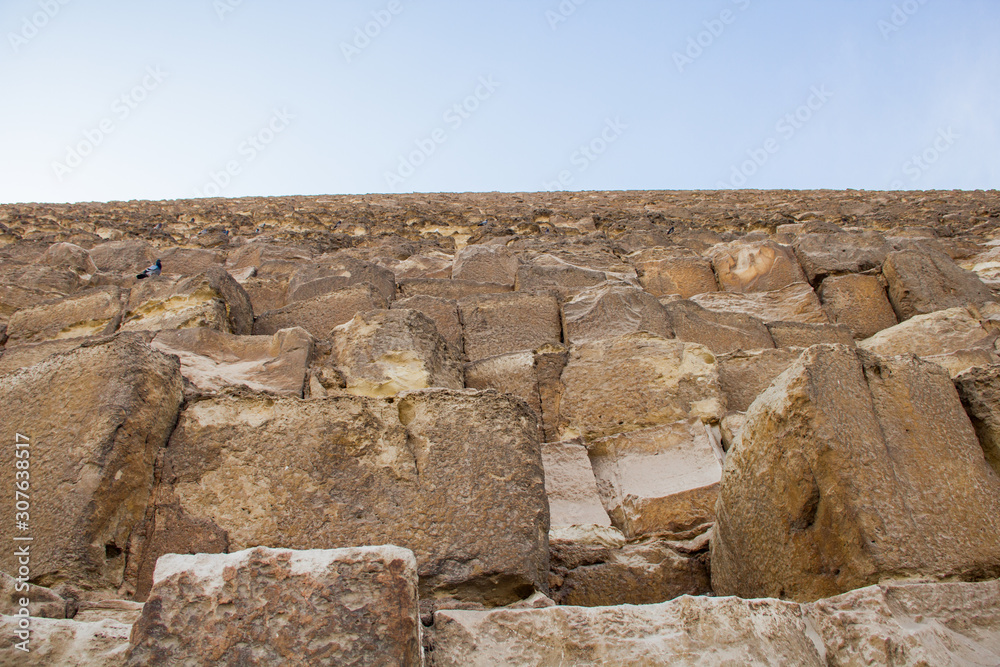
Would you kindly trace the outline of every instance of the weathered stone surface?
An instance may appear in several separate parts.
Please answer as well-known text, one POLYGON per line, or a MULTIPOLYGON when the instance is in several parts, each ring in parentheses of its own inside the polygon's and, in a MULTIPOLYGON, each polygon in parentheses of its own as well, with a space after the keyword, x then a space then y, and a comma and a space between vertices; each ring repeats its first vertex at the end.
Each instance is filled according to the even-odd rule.
POLYGON ((990 290, 974 273, 959 268, 946 254, 927 251, 905 250, 889 254, 883 267, 883 274, 888 282, 888 296, 899 320, 904 321, 914 316, 957 307, 976 305, 995 300, 990 290))
POLYGON ((504 246, 476 244, 468 246, 455 254, 451 278, 461 280, 508 285, 513 287, 520 260, 504 246))
POLYGON ((287 281, 270 278, 261 278, 253 276, 238 281, 247 293, 256 317, 268 311, 280 309, 287 305, 287 281))
POLYGON ((730 411, 745 412, 757 397, 770 386, 772 382, 793 364, 801 356, 802 350, 785 348, 731 353, 717 357, 720 388, 726 397, 727 406, 730 411))
POLYGON ((116 287, 97 288, 32 307, 24 308, 12 314, 7 326, 8 346, 54 339, 74 338, 97 335, 107 335, 113 333, 120 323, 128 297, 128 292, 116 287))
POLYGON ((710 261, 701 257, 696 253, 680 248, 651 248, 634 253, 628 257, 637 271, 640 283, 645 290, 657 297, 678 295, 685 299, 697 294, 718 291, 718 285, 710 261))
POLYGON ((297 327, 301 327, 318 339, 328 339, 333 328, 349 321, 358 313, 376 309, 384 309, 389 305, 385 298, 370 284, 362 283, 348 288, 303 301, 299 301, 279 309, 266 312, 256 318, 253 331, 254 335, 272 335, 283 329, 297 327))
POLYGON ((690 299, 705 308, 713 311, 741 313, 754 316, 766 322, 777 321, 808 323, 829 323, 829 319, 823 310, 819 300, 812 288, 806 283, 796 283, 772 292, 736 293, 722 292, 697 295, 690 299))
POLYGON ((236 336, 205 328, 159 331, 150 345, 166 354, 176 355, 180 358, 182 375, 199 390, 206 393, 216 392, 226 387, 247 387, 253 390, 270 392, 280 395, 302 397, 307 368, 313 353, 313 339, 304 329, 287 329, 270 336, 236 336))
POLYGON ((808 233, 799 235, 793 246, 797 257, 809 280, 813 284, 827 276, 848 273, 858 273, 881 267, 892 248, 882 234, 872 231, 848 232, 839 231, 832 233, 808 233))
POLYGON ((611 521, 601 501, 594 473, 586 447, 575 443, 549 443, 542 446, 542 456, 545 474, 545 487, 550 510, 550 530, 556 530, 565 526, 584 525, 611 526, 611 521))
POLYGON ((588 446, 601 498, 614 525, 628 538, 657 533, 683 533, 714 522, 722 464, 719 454, 714 449, 703 424, 698 419, 618 434, 592 441, 588 446))
POLYGON ((227 254, 226 269, 232 272, 249 267, 257 268, 258 275, 265 277, 276 277, 287 278, 305 262, 313 261, 315 254, 308 248, 288 243, 279 243, 266 241, 255 241, 234 249, 227 254))
POLYGON ((833 276, 824 279, 818 290, 818 296, 829 314, 833 322, 847 326, 851 331, 855 338, 864 339, 897 324, 897 319, 881 281, 876 276, 853 275, 833 276))
POLYGON ((224 268, 226 257, 225 253, 217 251, 198 248, 168 248, 162 250, 158 253, 163 269, 163 273, 180 275, 184 276, 197 275, 213 268, 224 268))
POLYGON ((533 350, 548 344, 560 344, 562 336, 562 330, 558 300, 549 293, 520 293, 500 294, 468 297, 459 301, 460 314, 464 329, 464 346, 467 357, 472 361, 516 351, 533 350))
MULTIPOLYGON (((528 264, 522 265, 517 272, 515 287, 517 291, 526 292, 549 290, 559 294, 560 298, 567 299, 586 289, 613 280, 626 278, 627 272, 611 272, 579 265, 553 254, 543 254, 536 257, 528 264)), ((634 269, 627 267, 630 272, 635 281, 634 269)))
POLYGON ((726 292, 767 292, 777 290, 792 284, 805 281, 806 277, 793 252, 788 248, 769 240, 752 242, 738 241, 716 246, 708 253, 720 286, 726 292))
POLYGON ((71 270, 82 278, 91 276, 98 273, 98 269, 87 250, 77 245, 70 243, 57 243, 50 246, 42 256, 40 261, 49 266, 71 270))
POLYGON ((954 381, 963 405, 970 418, 987 461, 996 472, 1000 475, 1000 364, 993 364, 986 367, 971 368, 957 375, 954 381))
POLYGON ((487 294, 508 293, 512 291, 512 287, 509 285, 461 280, 437 279, 406 279, 400 281, 398 285, 400 298, 416 296, 429 296, 452 300, 458 300, 468 297, 487 294))
POLYGON ((853 348, 856 343, 848 327, 830 324, 810 324, 795 322, 772 322, 767 322, 767 328, 777 348, 788 348, 792 347, 805 348, 820 344, 842 344, 853 348))
POLYGON ((121 326, 121 331, 145 331, 207 327, 239 335, 250 335, 254 323, 253 309, 246 291, 222 268, 212 268, 201 274, 175 280, 162 277, 155 277, 140 282, 131 292, 126 313, 121 326))
POLYGON ((27 610, 31 617, 60 619, 66 618, 68 609, 68 602, 52 590, 31 584, 26 581, 20 581, 4 572, 0 572, 0 614, 11 616, 18 615, 22 608, 21 601, 28 600, 27 610))
MULTIPOLYGON (((263 396, 223 397, 191 403, 184 411, 167 447, 159 479, 177 503, 166 508, 170 515, 203 522, 200 534, 222 533, 231 551, 259 546, 303 549, 395 543, 417 553, 423 592, 499 604, 511 603, 535 586, 545 588, 548 516, 536 419, 522 402, 491 392, 428 390, 389 400, 346 396, 304 401, 263 396)), ((143 557, 145 571, 173 543, 170 521, 161 529, 159 499, 154 518, 156 528, 143 557)), ((207 550, 193 543, 194 552, 207 550)))
POLYGON ((582 291, 562 305, 562 320, 566 344, 576 344, 643 331, 669 338, 673 336, 666 311, 657 299, 641 289, 622 283, 605 283, 582 291))
POLYGON ((314 262, 303 265, 291 275, 288 285, 288 303, 304 301, 334 292, 338 292, 355 285, 370 283, 388 303, 395 298, 396 290, 395 275, 389 270, 372 263, 345 256, 330 255, 318 258, 314 262))
POLYGON ((539 390, 539 380, 535 365, 535 352, 528 350, 479 359, 465 366, 465 380, 467 388, 480 390, 494 389, 500 392, 512 394, 525 402, 537 415, 541 426, 542 406, 539 390))
POLYGON ((946 310, 917 316, 880 332, 874 336, 858 343, 859 347, 883 356, 913 354, 947 367, 954 375, 971 366, 998 361, 994 349, 997 336, 995 326, 987 313, 975 308, 953 308, 946 310))
POLYGON ((38 343, 18 345, 4 350, 0 359, 0 374, 11 372, 34 365, 54 355, 74 350, 81 347, 105 341, 107 338, 78 338, 47 341, 38 343))
POLYGON ((374 262, 390 270, 395 274, 396 280, 429 278, 434 279, 450 279, 452 275, 454 256, 440 251, 429 251, 419 254, 410 255, 404 259, 392 258, 373 258, 374 262))
POLYGON ((139 620, 143 607, 143 603, 125 600, 101 600, 93 602, 80 602, 73 620, 86 623, 99 622, 107 620, 122 623, 128 625, 132 625, 139 620))
MULTIPOLYGON (((127 241, 115 241, 99 244, 90 249, 88 254, 99 271, 106 272, 134 279, 135 275, 154 262, 158 257, 158 250, 145 241, 129 240, 127 241)), ((168 267, 164 267, 164 271, 168 272, 168 267)))
POLYGON ((648 427, 696 418, 708 422, 720 420, 724 410, 714 356, 702 345, 664 339, 649 333, 638 333, 584 344, 573 348, 561 378, 565 388, 560 405, 562 421, 561 440, 570 440, 582 436, 587 440, 648 427))
MULTIPOLYGON (((121 585, 129 540, 135 526, 142 520, 153 483, 153 465, 158 449, 164 445, 174 424, 182 398, 181 379, 178 362, 151 349, 138 336, 120 336, 107 342, 50 358, 37 365, 0 377, 0 436, 12 446, 3 449, 0 479, 6 488, 14 489, 16 466, 13 442, 29 440, 30 450, 30 497, 31 573, 33 581, 54 588, 67 583, 82 589, 115 589, 121 585)), ((0 554, 0 570, 13 574, 19 569, 13 548, 0 554)), ((15 526, 15 503, 7 503, 0 510, 5 525, 15 526)))
POLYGON ((132 634, 127 664, 137 666, 182 665, 395 665, 419 667, 422 663, 417 598, 416 564, 412 551, 390 546, 328 550, 294 551, 259 548, 226 555, 165 555, 157 565, 153 591, 132 634))
POLYGON ((464 354, 464 344, 461 320, 459 316, 457 301, 424 295, 419 295, 394 301, 391 305, 391 309, 412 309, 422 313, 434 322, 438 332, 459 355, 464 354))
POLYGON ((435 665, 480 667, 519 664, 587 665, 602 664, 669 665, 798 665, 820 667, 831 665, 991 665, 1000 658, 1000 584, 994 581, 980 583, 896 584, 872 586, 810 604, 799 604, 774 600, 742 600, 737 598, 683 597, 659 605, 588 608, 576 607, 482 612, 442 611, 436 614, 433 641, 435 665))
POLYGON ((73 620, 40 618, 31 620, 30 640, 27 646, 29 652, 22 651, 15 646, 21 641, 16 635, 18 618, 0 615, 0 664, 22 667, 124 667, 130 632, 133 626, 112 621, 90 622, 78 622, 73 620))
POLYGON ((346 392, 357 396, 394 396, 403 391, 440 387, 462 390, 465 386, 461 361, 455 352, 438 333, 432 320, 415 309, 370 310, 357 315, 350 321, 335 328, 331 333, 336 366, 346 379, 346 392))
POLYGON ((721 486, 712 551, 712 582, 716 594, 748 597, 777 596, 806 602, 893 577, 995 576, 1000 570, 1000 481, 986 463, 951 381, 944 370, 911 357, 886 360, 838 346, 811 347, 751 405, 737 443, 729 452, 721 486))
POLYGON ((774 342, 766 326, 756 317, 741 313, 718 312, 707 309, 690 300, 675 300, 664 304, 675 336, 680 340, 704 345, 717 354, 723 354, 739 350, 774 348, 774 342))

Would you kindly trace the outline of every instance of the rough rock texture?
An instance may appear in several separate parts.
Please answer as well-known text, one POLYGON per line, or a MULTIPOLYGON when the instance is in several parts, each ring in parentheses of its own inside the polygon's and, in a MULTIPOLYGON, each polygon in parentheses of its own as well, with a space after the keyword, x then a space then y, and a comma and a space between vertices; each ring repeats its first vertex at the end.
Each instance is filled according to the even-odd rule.
POLYGON ((832 233, 808 233, 798 236, 794 244, 794 250, 810 282, 815 284, 827 276, 848 273, 858 273, 880 268, 888 255, 893 249, 881 233, 870 231, 850 232, 836 231, 832 233))
POLYGON ((830 665, 920 666, 925 665, 991 665, 1000 659, 1000 583, 992 583, 896 584, 873 586, 810 604, 733 598, 683 597, 659 605, 589 608, 577 607, 482 612, 466 611, 443 611, 436 613, 433 640, 435 666, 564 665, 625 664, 648 665, 797 665, 823 667, 830 665))
POLYGON ((559 344, 562 339, 562 330, 558 300, 548 293, 519 293, 468 297, 459 301, 460 314, 464 329, 464 347, 467 357, 472 361, 516 351, 537 349, 547 344, 559 344))
POLYGON ((138 331, 206 327, 233 334, 249 335, 253 327, 253 310, 249 297, 243 288, 222 268, 212 268, 201 274, 187 278, 171 279, 164 276, 156 277, 141 281, 131 292, 125 317, 121 326, 121 331, 138 331))
POLYGON ((12 616, 18 614, 21 609, 21 601, 27 599, 28 603, 27 608, 31 617, 60 619, 66 618, 69 604, 65 599, 49 589, 31 584, 26 581, 19 581, 4 572, 0 572, 0 614, 12 616))
POLYGON ((964 407, 971 420, 987 461, 1000 476, 1000 364, 992 364, 986 367, 971 368, 953 379, 964 407))
POLYGON ((288 285, 288 303, 304 301, 342 290, 352 286, 366 283, 372 285, 387 302, 391 302, 395 297, 396 290, 395 275, 390 271, 374 264, 348 257, 323 256, 310 263, 305 264, 291 275, 288 285))
POLYGON ((978 304, 995 300, 990 290, 974 273, 961 269, 947 256, 942 253, 910 250, 904 250, 889 254, 883 267, 883 273, 888 283, 888 296, 899 320, 904 321, 914 316, 952 308, 978 304))
POLYGON ((314 341, 306 331, 300 328, 283 330, 271 336, 236 336, 219 332, 208 328, 160 331, 150 344, 165 354, 176 355, 180 358, 182 375, 200 391, 206 393, 217 392, 226 387, 242 387, 288 396, 302 396, 306 377, 306 371, 312 357, 314 341))
POLYGON ((716 354, 723 354, 739 350, 748 350, 770 348, 774 348, 774 341, 764 323, 755 317, 741 313, 719 312, 708 310, 690 300, 675 300, 665 304, 671 326, 675 336, 680 340, 704 345, 716 354))
POLYGON ((769 596, 808 601, 861 587, 885 577, 985 577, 1000 574, 1000 479, 986 463, 951 381, 944 370, 911 357, 886 360, 838 346, 811 347, 750 406, 740 437, 728 456, 721 485, 712 550, 712 583, 717 595, 769 596))
POLYGON ((439 334, 433 321, 415 309, 370 310, 357 315, 350 321, 335 328, 331 333, 335 361, 346 381, 346 393, 361 396, 394 396, 403 391, 440 387, 458 389, 465 388, 461 362, 457 355, 439 334))
MULTIPOLYGON (((141 521, 152 489, 154 460, 174 424, 182 398, 181 378, 177 362, 151 349, 136 336, 122 336, 107 342, 53 357, 37 365, 0 377, 0 435, 10 446, 3 449, 0 482, 14 490, 16 466, 14 442, 29 440, 30 464, 30 525, 22 534, 32 536, 30 569, 33 582, 52 587, 69 583, 84 589, 115 589, 122 584, 127 548, 134 527, 141 521)), ((0 553, 0 568, 9 574, 19 571, 13 548, 0 553)), ((6 502, 0 510, 5 525, 15 527, 15 504, 6 502)))
POLYGON ((434 322, 438 332, 459 355, 463 355, 464 347, 462 325, 459 315, 457 301, 424 295, 419 295, 397 300, 391 304, 391 308, 396 309, 402 308, 420 311, 434 322))
POLYGON ((486 245, 471 245, 455 254, 453 268, 450 277, 457 280, 466 280, 478 282, 508 285, 513 287, 520 262, 520 260, 504 246, 486 245))
POLYGON ((283 329, 299 326, 303 328, 316 338, 323 339, 328 338, 332 329, 351 320, 357 313, 377 309, 387 308, 389 304, 383 295, 367 282, 344 289, 306 300, 293 303, 277 310, 268 311, 257 317, 253 329, 254 335, 272 335, 283 329))
POLYGON ((832 321, 846 326, 851 331, 855 338, 862 339, 872 336, 882 330, 897 325, 897 318, 888 299, 885 288, 878 277, 858 274, 827 277, 818 289, 818 294, 832 321))
POLYGON ((16 648, 16 644, 21 641, 16 635, 17 618, 8 616, 0 616, 0 664, 21 667, 125 667, 130 632, 133 626, 113 621, 79 622, 72 620, 36 618, 31 619, 31 633, 27 653, 16 648))
POLYGON ((810 324, 795 322, 767 322, 767 328, 774 342, 775 347, 782 348, 796 347, 805 348, 820 344, 842 344, 851 347, 855 346, 855 342, 850 330, 843 326, 827 324, 810 324))
POLYGON ((622 283, 607 283, 582 291, 562 306, 562 319, 566 344, 576 344, 643 331, 669 338, 673 335, 666 311, 657 299, 641 289, 622 283))
POLYGON ((731 353, 718 357, 718 371, 720 387, 726 398, 728 409, 732 411, 745 412, 759 395, 770 386, 773 381, 798 359, 803 350, 798 349, 772 349, 765 350, 731 353))
POLYGON ((611 522, 602 504, 593 470, 586 447, 573 443, 548 443, 543 445, 542 456, 545 475, 545 488, 549 504, 550 518, 550 530, 555 530, 566 526, 587 525, 610 526, 611 522))
POLYGON ((636 252, 627 258, 637 270, 640 283, 646 291, 657 297, 676 295, 686 299, 696 294, 718 291, 718 286, 711 262, 692 251, 681 248, 654 248, 636 252))
POLYGON ((507 293, 513 291, 510 285, 462 280, 438 279, 411 279, 399 281, 398 287, 400 298, 416 296, 430 296, 452 300, 458 300, 468 297, 490 294, 507 293))
POLYGON ((767 292, 780 289, 792 284, 805 281, 806 277, 793 252, 788 248, 769 240, 764 241, 736 242, 716 246, 709 253, 719 284, 724 291, 733 292, 767 292))
MULTIPOLYGON (((259 546, 305 549, 392 543, 412 549, 417 554, 422 590, 506 604, 534 585, 544 588, 547 553, 548 509, 545 499, 540 447, 535 416, 521 402, 490 392, 432 390, 408 393, 395 400, 343 396, 307 401, 260 396, 224 397, 189 404, 171 438, 162 467, 153 533, 145 554, 142 578, 149 576, 151 563, 171 546, 173 529, 183 534, 184 523, 170 517, 201 521, 206 543, 214 532, 225 534, 230 551, 259 546)), ((194 545, 194 553, 209 545, 194 545)))
POLYGON ((103 287, 90 290, 71 296, 19 310, 12 315, 7 326, 7 346, 50 340, 111 334, 119 327, 129 293, 117 287, 103 287))
POLYGON ((777 321, 807 323, 828 323, 829 319, 823 310, 818 298, 808 283, 796 283, 780 289, 769 292, 740 293, 718 292, 692 296, 693 301, 704 308, 718 312, 741 313, 754 316, 766 322, 777 321))
POLYGON ((412 551, 391 546, 330 550, 294 551, 259 548, 226 555, 164 556, 157 564, 153 590, 133 631, 126 665, 138 667, 177 665, 358 665, 394 665, 418 667, 422 664, 417 598, 417 567, 412 551))

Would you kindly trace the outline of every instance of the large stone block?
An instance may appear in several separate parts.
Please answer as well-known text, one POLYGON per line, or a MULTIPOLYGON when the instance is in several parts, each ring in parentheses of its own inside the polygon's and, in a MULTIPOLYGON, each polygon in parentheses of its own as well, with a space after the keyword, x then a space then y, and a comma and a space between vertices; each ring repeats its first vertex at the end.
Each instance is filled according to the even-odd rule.
POLYGON ((838 325, 817 323, 809 324, 797 322, 768 322, 767 328, 777 348, 789 348, 793 347, 804 348, 819 344, 841 344, 853 347, 857 344, 848 328, 838 325))
POLYGON ((98 269, 87 250, 75 244, 66 242, 52 244, 40 258, 41 262, 51 267, 69 269, 81 277, 88 277, 98 273, 98 269))
POLYGON ((666 339, 645 332, 575 346, 561 375, 565 389, 561 397, 562 441, 583 436, 587 441, 610 435, 695 418, 707 422, 719 421, 724 411, 724 402, 719 389, 715 358, 708 349, 701 345, 666 339))
POLYGON ((148 576, 157 557, 172 550, 173 531, 212 540, 211 544, 186 544, 192 553, 217 549, 221 543, 233 551, 256 546, 302 549, 388 544, 410 547, 417 555, 422 589, 429 596, 447 595, 497 604, 513 602, 536 586, 543 589, 546 576, 548 516, 536 419, 522 402, 491 392, 428 390, 387 399, 340 396, 304 401, 255 395, 222 397, 188 404, 170 440, 159 476, 164 506, 158 500, 141 576, 148 576), (197 533, 184 531, 194 522, 201 522, 197 533))
POLYGON ((455 254, 451 278, 459 280, 467 280, 486 283, 509 285, 513 287, 520 262, 520 260, 504 246, 476 244, 468 246, 455 254))
POLYGON ((464 346, 467 357, 472 361, 516 351, 536 349, 548 344, 559 344, 563 335, 558 300, 550 293, 519 293, 487 295, 466 298, 459 301, 459 308, 464 330, 464 346))
POLYGON ((396 287, 395 276, 392 271, 372 263, 345 256, 330 255, 321 257, 313 262, 300 266, 291 276, 288 285, 288 303, 308 300, 334 292, 338 292, 355 285, 370 283, 388 303, 395 299, 396 287))
POLYGON ((418 667, 422 664, 417 596, 416 564, 412 551, 392 546, 299 551, 258 548, 225 555, 166 555, 158 561, 152 593, 132 633, 127 664, 137 667, 219 665, 394 665, 418 667))
POLYGON ((391 309, 412 309, 422 313, 434 322, 438 332, 459 355, 464 354, 464 345, 461 321, 459 315, 457 301, 444 298, 422 295, 395 300, 391 305, 391 309))
POLYGON ((213 328, 226 333, 249 335, 254 325, 253 309, 246 291, 222 268, 212 268, 199 275, 174 280, 160 276, 141 281, 131 292, 127 308, 121 327, 121 331, 147 331, 201 327, 213 328))
POLYGON ((601 501, 596 480, 586 447, 573 443, 548 443, 543 446, 542 455, 545 474, 545 485, 550 511, 550 533, 557 533, 560 528, 586 525, 611 526, 611 521, 601 501))
POLYGON ((818 295, 830 314, 833 322, 847 326, 851 331, 855 338, 864 339, 897 324, 897 319, 881 282, 876 276, 854 275, 832 276, 825 279, 819 288, 818 295))
POLYGON ((281 395, 302 397, 307 369, 313 353, 313 339, 304 329, 287 329, 270 336, 236 336, 205 328, 162 331, 157 333, 150 345, 166 354, 176 355, 180 358, 182 375, 200 391, 207 393, 217 392, 226 387, 245 387, 258 391, 266 391, 281 395))
POLYGON ((145 241, 129 240, 127 241, 113 241, 97 245, 90 249, 88 254, 99 271, 106 272, 134 279, 135 275, 153 263, 158 257, 157 249, 145 241))
POLYGON ((809 280, 813 284, 827 276, 848 273, 857 273, 880 268, 888 255, 892 251, 892 247, 882 234, 872 231, 848 232, 838 231, 833 233, 808 233, 799 235, 793 246, 797 257, 809 280))
POLYGON ((24 308, 12 314, 7 326, 8 346, 50 340, 112 334, 120 324, 129 293, 116 287, 97 288, 32 307, 24 308))
POLYGON ((655 297, 639 288, 622 283, 606 283, 582 291, 562 306, 564 336, 567 344, 574 344, 643 331, 669 338, 673 336, 666 310, 655 297))
MULTIPOLYGON (((550 291, 555 292, 563 299, 567 299, 586 289, 625 276, 620 274, 577 264, 552 254, 543 254, 534 258, 530 263, 520 266, 517 272, 515 287, 519 292, 550 291)), ((634 270, 628 267, 633 279, 635 279, 634 270)))
POLYGON ((718 371, 720 386, 726 398, 729 411, 745 412, 757 397, 767 389, 775 379, 787 370, 801 356, 802 350, 788 348, 729 353, 718 357, 718 371))
POLYGON ((975 273, 960 268, 945 254, 928 251, 905 250, 889 254, 883 267, 883 274, 888 282, 888 296, 899 320, 904 321, 914 316, 957 307, 976 305, 995 300, 990 290, 975 273))
POLYGON ((429 296, 452 300, 458 300, 468 297, 487 294, 508 293, 514 291, 510 285, 463 280, 439 279, 426 278, 428 279, 409 279, 401 280, 398 286, 400 298, 405 298, 415 296, 429 296))
POLYGON ((737 443, 730 451, 723 475, 712 547, 712 584, 716 594, 813 600, 894 577, 996 576, 1000 571, 1000 480, 988 466, 946 371, 911 357, 886 360, 841 346, 811 347, 751 405, 737 443))
POLYGON ((815 293, 808 283, 796 283, 781 289, 769 292, 739 293, 720 292, 697 295, 690 299, 706 309, 721 312, 740 313, 754 316, 766 322, 780 321, 806 323, 830 323, 815 293))
POLYGON ((389 304, 381 293, 369 284, 363 283, 307 300, 292 303, 282 308, 266 312, 257 317, 253 331, 254 335, 272 335, 283 329, 301 327, 320 340, 328 339, 333 328, 348 322, 359 313, 371 310, 387 308, 389 304))
POLYGON ((769 240, 763 241, 738 241, 716 246, 708 253, 721 288, 729 292, 767 292, 777 290, 792 284, 805 281, 806 277, 793 252, 788 248, 769 240))
POLYGON ((19 619, 13 616, 0 616, 0 664, 21 667, 124 667, 132 625, 109 620, 93 622, 81 622, 63 619, 32 618, 26 653, 16 646, 22 641, 17 635, 19 619))
POLYGON ((690 300, 677 300, 664 303, 676 339, 703 345, 716 354, 723 354, 739 350, 748 350, 774 348, 774 342, 766 326, 756 317, 741 313, 718 312, 706 309, 690 300))
POLYGON ((954 381, 965 409, 971 420, 987 461, 996 472, 1000 475, 1000 364, 992 364, 986 367, 971 368, 954 377, 954 381))
POLYGON ((438 333, 432 320, 415 309, 370 310, 357 315, 350 321, 335 328, 331 334, 336 365, 345 378, 347 393, 360 396, 394 396, 403 391, 440 387, 455 389, 465 388, 462 365, 457 354, 438 333))
MULTIPOLYGON (((128 545, 135 527, 142 521, 153 486, 154 461, 174 425, 182 398, 182 383, 178 362, 148 347, 138 336, 124 336, 47 359, 36 365, 0 377, 0 436, 10 446, 3 448, 0 481, 13 493, 16 481, 28 482, 24 489, 30 500, 30 520, 26 529, 17 534, 32 536, 30 570, 33 582, 55 588, 68 584, 84 590, 116 590, 122 583, 128 545), (15 448, 15 442, 28 442, 29 447, 15 448), (15 451, 28 453, 27 458, 15 457, 15 451), (26 469, 30 478, 15 476, 26 469)), ((12 547, 0 554, 0 569, 11 574, 18 573, 18 560, 12 547)), ((1 519, 12 531, 15 525, 15 502, 0 507, 1 519)))
POLYGON ((636 269, 640 283, 645 290, 657 297, 677 295, 685 299, 697 294, 718 291, 718 286, 711 262, 691 251, 680 248, 651 248, 634 253, 628 257, 636 269))

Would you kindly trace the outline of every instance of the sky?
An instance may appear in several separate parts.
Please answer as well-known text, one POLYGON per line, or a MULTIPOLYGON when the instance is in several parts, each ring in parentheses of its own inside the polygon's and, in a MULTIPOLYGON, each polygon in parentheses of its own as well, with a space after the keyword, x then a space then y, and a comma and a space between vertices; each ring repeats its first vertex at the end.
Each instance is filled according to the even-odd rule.
POLYGON ((272 1, 258 0, 0 0, 0 203, 416 192, 721 189, 996 189, 1000 177, 1000 1, 986 0, 511 0, 496 3, 447 0, 272 1))

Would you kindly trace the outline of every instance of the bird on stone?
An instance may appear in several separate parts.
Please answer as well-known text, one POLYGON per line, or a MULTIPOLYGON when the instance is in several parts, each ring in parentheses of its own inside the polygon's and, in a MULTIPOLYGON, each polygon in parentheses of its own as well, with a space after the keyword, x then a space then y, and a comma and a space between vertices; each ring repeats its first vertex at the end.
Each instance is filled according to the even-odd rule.
POLYGON ((149 266, 135 277, 140 280, 153 276, 160 276, 162 267, 160 259, 157 259, 154 264, 149 266))

